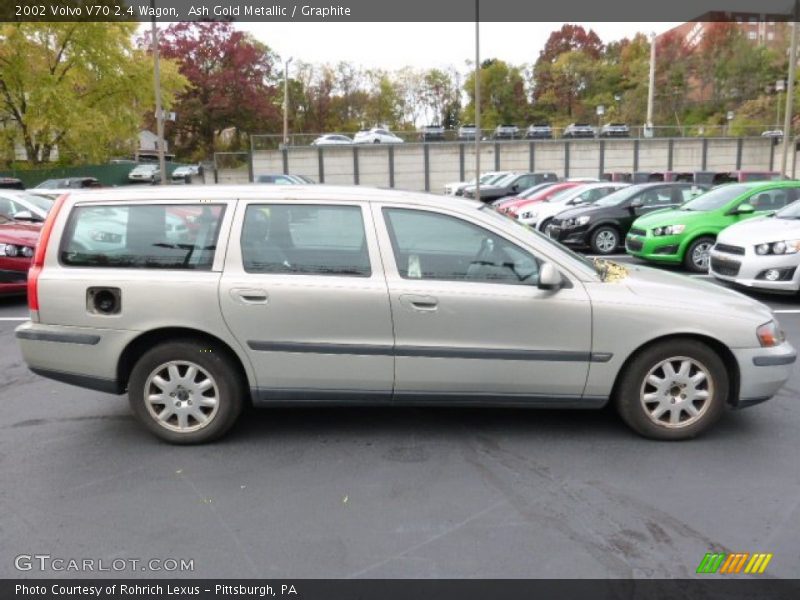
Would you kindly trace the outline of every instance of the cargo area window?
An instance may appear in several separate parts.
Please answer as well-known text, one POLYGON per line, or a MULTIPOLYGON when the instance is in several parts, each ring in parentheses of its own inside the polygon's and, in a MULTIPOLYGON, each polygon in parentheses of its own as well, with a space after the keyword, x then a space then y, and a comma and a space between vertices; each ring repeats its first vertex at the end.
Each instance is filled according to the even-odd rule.
POLYGON ((241 240, 243 266, 246 272, 253 273, 330 275, 367 277, 372 276, 361 207, 355 206, 266 204, 249 205, 246 211, 241 240))
POLYGON ((211 270, 225 206, 221 204, 149 204, 145 205, 97 205, 76 206, 71 213, 62 240, 58 256, 64 266, 157 269, 211 270))

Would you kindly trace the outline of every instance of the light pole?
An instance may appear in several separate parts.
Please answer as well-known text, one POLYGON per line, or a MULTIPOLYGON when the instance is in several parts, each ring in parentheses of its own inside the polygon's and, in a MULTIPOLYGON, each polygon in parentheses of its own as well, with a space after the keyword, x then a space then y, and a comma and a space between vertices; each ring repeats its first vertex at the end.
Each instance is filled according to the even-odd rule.
POLYGON ((795 0, 792 19, 792 30, 789 59, 789 68, 786 98, 786 106, 784 118, 783 139, 783 143, 781 163, 781 174, 785 176, 790 143, 791 144, 795 143, 792 134, 791 125, 793 109, 794 91, 797 56, 798 34, 798 13, 800 9, 800 3, 795 0))
MULTIPOLYGON (((156 124, 157 128, 157 147, 160 175, 160 181, 162 185, 166 185, 167 179, 165 160, 165 150, 163 113, 161 95, 160 68, 158 40, 158 30, 156 24, 156 16, 152 17, 152 51, 154 63, 154 77, 156 124)), ((155 16, 155 0, 151 0, 151 7, 155 16)))
POLYGON ((602 118, 605 113, 605 105, 598 105, 596 108, 596 112, 598 119, 598 125, 597 136, 600 137, 602 126, 602 118))
POLYGON ((478 201, 480 201, 480 180, 481 176, 480 169, 480 142, 481 134, 480 111, 480 63, 479 40, 479 0, 475 0, 475 13, 476 17, 475 26, 475 127, 476 131, 475 140, 475 175, 476 179, 475 196, 478 201))
POLYGON ((289 142, 288 131, 288 114, 289 108, 288 85, 288 73, 289 65, 293 59, 291 56, 285 63, 284 74, 284 91, 283 114, 283 142, 284 146, 287 146, 289 142))
POLYGON ((781 103, 781 94, 785 89, 785 82, 784 78, 776 81, 775 86, 775 90, 777 94, 777 98, 776 103, 777 107, 776 112, 776 121, 775 130, 780 129, 781 103))
POLYGON ((654 104, 655 82, 656 56, 656 45, 657 37, 654 31, 651 35, 650 61, 649 68, 648 96, 647 103, 647 113, 645 129, 644 133, 646 137, 653 137, 653 114, 654 104))

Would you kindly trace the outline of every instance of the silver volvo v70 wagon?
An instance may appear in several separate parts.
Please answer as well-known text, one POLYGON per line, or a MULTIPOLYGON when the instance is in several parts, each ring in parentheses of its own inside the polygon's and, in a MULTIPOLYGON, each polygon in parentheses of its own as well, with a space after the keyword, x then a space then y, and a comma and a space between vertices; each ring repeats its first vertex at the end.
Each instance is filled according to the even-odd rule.
POLYGON ((244 404, 381 403, 599 408, 612 401, 625 421, 640 434, 657 439, 687 439, 706 429, 729 407, 744 407, 771 398, 789 377, 796 355, 767 306, 712 284, 644 267, 592 262, 477 202, 384 190, 316 185, 159 188, 78 192, 59 198, 44 226, 29 276, 30 320, 15 330, 26 361, 34 372, 57 380, 115 394, 128 393, 132 410, 150 431, 172 443, 198 443, 218 438, 234 424, 244 404))

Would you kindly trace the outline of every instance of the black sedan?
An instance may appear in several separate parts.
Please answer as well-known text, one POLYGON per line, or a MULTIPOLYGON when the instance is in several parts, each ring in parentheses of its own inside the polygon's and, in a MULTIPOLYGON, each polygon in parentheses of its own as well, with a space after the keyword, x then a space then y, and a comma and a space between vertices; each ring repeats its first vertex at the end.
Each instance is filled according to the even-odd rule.
MULTIPOLYGON (((512 172, 493 184, 480 187, 480 199, 484 202, 492 202, 503 197, 515 194, 519 192, 541 183, 553 181, 557 181, 557 174, 548 172, 546 173, 526 173, 512 172)), ((475 186, 469 186, 464 191, 463 195, 468 198, 476 198, 476 190, 475 186)))
POLYGON ((613 253, 620 247, 633 222, 640 216, 657 210, 676 207, 705 191, 709 187, 683 182, 678 183, 648 183, 629 186, 611 194, 591 205, 575 208, 558 214, 551 222, 546 231, 550 237, 570 247, 589 248, 596 254, 604 255, 613 253))

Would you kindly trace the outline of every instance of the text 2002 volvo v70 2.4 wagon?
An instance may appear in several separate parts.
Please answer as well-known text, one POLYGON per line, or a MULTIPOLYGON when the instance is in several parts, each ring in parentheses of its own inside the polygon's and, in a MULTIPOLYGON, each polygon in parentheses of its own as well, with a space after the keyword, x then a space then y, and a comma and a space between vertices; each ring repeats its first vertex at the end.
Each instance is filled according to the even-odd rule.
POLYGON ((260 405, 309 402, 430 404, 597 408, 614 401, 625 422, 642 435, 660 439, 686 439, 709 427, 728 406, 742 407, 771 398, 789 377, 796 355, 767 307, 742 295, 678 275, 649 269, 591 262, 477 202, 366 188, 316 186, 218 187, 212 189, 162 188, 77 193, 59 198, 45 223, 29 276, 30 320, 15 330, 26 361, 36 374, 119 395, 127 390, 133 411, 152 433, 174 443, 206 442, 228 431, 247 401, 260 405))

